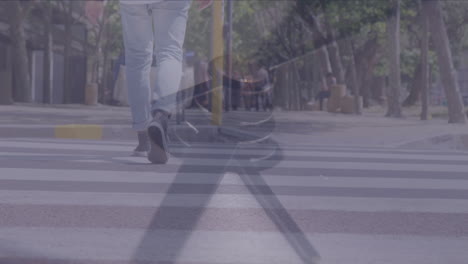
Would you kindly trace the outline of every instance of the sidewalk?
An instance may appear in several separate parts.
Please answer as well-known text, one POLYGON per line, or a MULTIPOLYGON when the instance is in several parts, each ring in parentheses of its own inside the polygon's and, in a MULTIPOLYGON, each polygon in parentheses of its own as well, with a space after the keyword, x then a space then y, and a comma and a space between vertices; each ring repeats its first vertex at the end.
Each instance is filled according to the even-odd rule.
MULTIPOLYGON (((415 116, 411 116, 404 119, 395 119, 385 118, 380 111, 369 111, 360 116, 333 114, 322 112, 287 112, 275 111, 271 120, 264 125, 258 125, 258 122, 269 118, 268 113, 239 111, 224 114, 224 126, 253 135, 260 137, 266 135, 272 130, 274 140, 281 144, 298 145, 352 146, 371 147, 402 147, 468 150, 468 126, 448 124, 446 120, 440 119, 421 121, 415 116), (243 126, 246 121, 256 125, 243 126)), ((87 135, 83 131, 91 131, 87 139, 118 139, 133 140, 136 136, 130 125, 131 121, 129 109, 125 107, 71 105, 58 105, 52 106, 17 104, 10 106, 0 106, 0 137, 57 137, 57 129, 76 130, 78 134, 77 139, 81 135, 87 135), (78 126, 68 126, 73 124, 78 126)), ((198 111, 188 110, 186 120, 199 129, 211 128, 209 115, 198 111)), ((189 129, 188 125, 184 126, 189 129)))
MULTIPOLYGON (((315 144, 331 146, 336 146, 340 145, 400 147, 430 148, 439 149, 464 149, 468 150, 468 141, 463 144, 452 145, 454 142, 460 140, 461 135, 468 135, 468 125, 448 124, 446 120, 440 119, 435 119, 426 121, 422 121, 415 117, 409 117, 402 119, 385 118, 382 113, 365 113, 361 116, 334 114, 319 112, 310 113, 304 112, 294 114, 294 119, 297 124, 312 123, 308 126, 314 130, 306 134, 301 131, 294 133, 294 141, 315 144)), ((275 139, 279 141, 285 141, 291 138, 291 131, 297 131, 291 127, 279 130, 275 135, 275 139), (285 133, 287 129, 290 133, 285 133)), ((287 120, 291 118, 289 113, 277 113, 276 118, 278 121, 287 120)))

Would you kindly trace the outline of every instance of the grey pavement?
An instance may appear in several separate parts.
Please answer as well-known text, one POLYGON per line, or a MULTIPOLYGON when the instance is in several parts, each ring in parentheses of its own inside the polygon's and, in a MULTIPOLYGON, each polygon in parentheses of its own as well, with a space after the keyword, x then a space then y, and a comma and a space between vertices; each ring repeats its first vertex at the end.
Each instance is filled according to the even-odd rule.
POLYGON ((171 144, 171 159, 168 165, 151 165, 143 158, 128 157, 135 142, 126 140, 100 141, 9 137, 0 140, 0 263, 31 264, 75 263, 80 264, 150 264, 163 263, 186 264, 287 264, 323 263, 332 264, 355 263, 396 264, 467 264, 468 254, 468 156, 464 152, 405 149, 391 147, 338 145, 284 143, 234 145, 230 143, 200 143, 191 145, 171 144))

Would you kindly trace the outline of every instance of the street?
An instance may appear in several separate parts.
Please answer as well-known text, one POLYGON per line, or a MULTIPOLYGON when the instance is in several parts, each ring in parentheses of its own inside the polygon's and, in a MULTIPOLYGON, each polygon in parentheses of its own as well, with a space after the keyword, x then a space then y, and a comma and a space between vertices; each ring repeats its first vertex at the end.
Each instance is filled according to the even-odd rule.
POLYGON ((109 264, 145 263, 211 264, 334 263, 468 264, 468 155, 462 152, 434 151, 390 148, 310 145, 249 146, 237 147, 219 144, 197 144, 190 147, 171 145, 173 157, 166 166, 151 165, 145 158, 129 157, 134 141, 96 141, 28 138, 0 140, 0 263, 11 264, 38 263, 109 264))

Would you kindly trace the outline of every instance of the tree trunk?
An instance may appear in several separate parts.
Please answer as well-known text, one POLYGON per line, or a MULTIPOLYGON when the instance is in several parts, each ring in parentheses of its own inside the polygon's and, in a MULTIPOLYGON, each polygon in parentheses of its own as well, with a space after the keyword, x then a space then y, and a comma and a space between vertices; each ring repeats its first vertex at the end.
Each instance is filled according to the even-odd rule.
POLYGON ((49 3, 45 3, 44 9, 45 13, 44 19, 45 19, 44 45, 44 66, 43 75, 44 73, 43 80, 43 103, 48 104, 52 103, 51 97, 52 99, 53 75, 53 42, 52 19, 52 7, 49 3))
POLYGON ((327 48, 324 46, 323 46, 318 49, 318 57, 319 55, 321 73, 323 81, 325 81, 327 73, 331 72, 332 71, 330 62, 329 55, 327 48))
POLYGON ((422 54, 421 56, 421 60, 418 64, 416 68, 414 76, 410 84, 410 93, 403 103, 403 106, 408 107, 415 105, 420 99, 422 88, 423 90, 423 61, 424 59, 422 54))
POLYGON ((103 65, 103 73, 101 77, 101 85, 100 98, 100 102, 104 104, 108 101, 107 95, 111 93, 106 92, 109 90, 108 83, 108 77, 109 65, 108 52, 104 52, 103 65))
POLYGON ((442 81, 444 87, 447 100, 449 116, 449 123, 466 123, 466 118, 462 99, 457 78, 457 74, 454 67, 446 26, 443 19, 442 10, 439 0, 433 0, 429 1, 425 0, 423 3, 427 17, 429 17, 431 33, 434 37, 433 40, 434 46, 436 50, 442 81))
POLYGON ((352 39, 348 40, 351 59, 350 66, 351 72, 352 88, 354 96, 354 108, 353 110, 355 115, 361 115, 362 111, 360 101, 360 85, 358 81, 357 75, 356 64, 355 51, 354 44, 352 39))
POLYGON ((62 3, 66 14, 65 23, 65 30, 64 53, 64 68, 63 91, 63 103, 69 103, 71 100, 71 87, 70 82, 71 84, 70 66, 72 39, 72 35, 71 29, 72 23, 71 18, 72 20, 72 2, 68 0, 62 3))
POLYGON ((328 20, 327 16, 325 16, 325 26, 329 42, 327 46, 328 50, 329 58, 332 70, 337 80, 338 84, 345 84, 345 75, 341 58, 339 47, 336 41, 335 35, 328 20))
POLYGON ((302 91, 302 84, 298 68, 295 62, 293 62, 293 67, 295 79, 295 93, 296 95, 295 100, 296 106, 297 104, 296 110, 299 111, 303 110, 302 91))
POLYGON ((9 53, 9 47, 5 45, 5 56, 6 54, 5 61, 5 67, 6 65, 5 71, 0 71, 0 105, 9 105, 13 104, 12 91, 12 74, 11 57, 9 53))
POLYGON ((428 110, 429 100, 429 87, 430 83, 429 74, 429 65, 428 61, 429 55, 428 56, 429 50, 429 35, 428 30, 429 30, 427 14, 424 9, 421 12, 422 35, 421 48, 421 54, 422 58, 421 63, 421 100, 422 104, 421 115, 421 120, 428 120, 429 116, 428 110))
POLYGON ((100 50, 100 54, 102 57, 101 66, 102 64, 102 76, 100 76, 100 80, 99 101, 103 103, 106 101, 106 90, 108 89, 107 84, 108 71, 109 57, 110 46, 109 40, 110 36, 109 35, 109 26, 107 23, 103 22, 102 27, 102 36, 104 37, 103 42, 101 42, 100 41, 98 50, 100 50), (101 44, 103 48, 101 49, 101 44))
MULTIPOLYGON (((288 79, 288 75, 287 69, 284 68, 286 67, 279 67, 280 71, 279 76, 281 76, 281 82, 280 84, 282 96, 282 100, 281 101, 279 97, 275 99, 277 99, 282 104, 284 108, 284 110, 289 110, 289 93, 288 84, 289 86, 288 79)), ((250 96, 247 96, 247 101, 249 97, 250 96)))
POLYGON ((320 65, 320 70, 322 77, 323 81, 325 81, 325 77, 327 73, 332 72, 332 64, 331 66, 329 51, 327 50, 326 41, 325 37, 320 26, 319 20, 317 16, 311 12, 308 12, 308 10, 301 8, 301 5, 297 5, 297 9, 298 13, 306 23, 308 30, 312 33, 314 46, 317 51, 318 56, 320 65))
POLYGON ((394 117, 398 118, 402 116, 400 100, 401 73, 400 68, 400 0, 391 0, 392 6, 392 11, 388 19, 387 32, 389 67, 390 68, 389 75, 388 105, 388 108, 386 116, 389 117, 394 117))
POLYGON ((363 98, 363 106, 367 109, 370 105, 371 89, 375 89, 372 83, 374 76, 374 66, 378 63, 379 59, 378 52, 378 47, 379 47, 377 38, 372 38, 363 45, 359 51, 354 52, 355 56, 355 62, 358 79, 357 81, 360 85, 360 91, 363 98))
MULTIPOLYGON (((368 108, 371 106, 371 102, 372 90, 377 89, 374 84, 375 83, 374 78, 375 80, 374 72, 373 72, 376 62, 372 60, 371 64, 367 65, 366 70, 365 72, 361 72, 362 75, 358 74, 359 78, 358 79, 361 86, 361 93, 363 105, 364 108, 368 108)), ((377 56, 374 57, 377 58, 377 56)))
POLYGON ((374 75, 369 81, 369 87, 373 87, 371 88, 373 89, 369 90, 370 94, 370 99, 372 99, 381 105, 385 103, 384 91, 386 86, 385 79, 385 77, 381 76, 376 76, 374 75))
POLYGON ((13 50, 13 69, 15 81, 15 87, 18 92, 17 100, 24 102, 32 102, 31 78, 29 70, 29 59, 27 51, 24 24, 24 20, 26 16, 26 13, 23 9, 19 0, 13 0, 11 1, 6 1, 7 9, 7 13, 9 14, 10 28, 13 50))

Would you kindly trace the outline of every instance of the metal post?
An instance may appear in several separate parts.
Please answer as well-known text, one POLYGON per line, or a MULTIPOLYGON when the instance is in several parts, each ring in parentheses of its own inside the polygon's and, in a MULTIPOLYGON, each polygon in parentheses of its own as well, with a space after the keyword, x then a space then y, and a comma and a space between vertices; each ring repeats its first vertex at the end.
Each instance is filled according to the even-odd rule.
MULTIPOLYGON (((227 2, 227 18, 226 25, 227 29, 226 40, 226 50, 227 54, 226 59, 228 60, 227 63, 226 67, 227 67, 226 71, 228 76, 232 79, 233 78, 232 73, 233 73, 232 66, 232 33, 233 27, 232 23, 233 7, 233 0, 226 0, 227 2)), ((228 98, 226 106, 227 110, 232 110, 232 82, 230 81, 228 85, 228 94, 227 96, 228 98)))
POLYGON ((212 82, 212 125, 222 126, 223 102, 223 70, 224 60, 223 58, 224 54, 223 27, 224 25, 223 20, 224 14, 223 10, 224 4, 224 0, 218 0, 213 2, 212 9, 212 45, 211 50, 212 64, 212 73, 213 77, 212 82))

